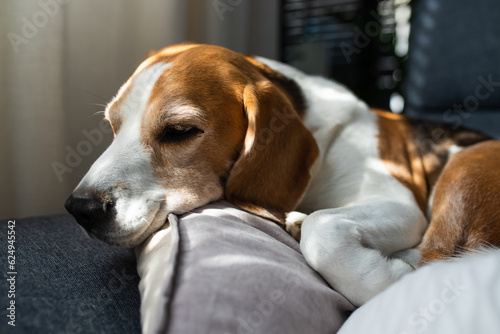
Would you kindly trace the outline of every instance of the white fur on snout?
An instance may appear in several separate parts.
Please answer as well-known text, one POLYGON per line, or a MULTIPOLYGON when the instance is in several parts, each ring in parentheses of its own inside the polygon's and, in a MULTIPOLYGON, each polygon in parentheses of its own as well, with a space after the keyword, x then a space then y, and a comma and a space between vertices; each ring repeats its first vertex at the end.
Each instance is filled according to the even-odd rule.
POLYGON ((152 89, 160 76, 169 65, 158 63, 145 69, 124 85, 110 105, 115 102, 130 88, 127 96, 121 104, 120 116, 122 120, 122 125, 116 137, 111 145, 92 166, 77 188, 85 188, 108 193, 114 199, 115 221, 108 226, 100 228, 96 227, 95 236, 111 244, 131 247, 137 245, 164 224, 167 217, 164 190, 155 179, 149 150, 140 142, 141 124, 152 89))

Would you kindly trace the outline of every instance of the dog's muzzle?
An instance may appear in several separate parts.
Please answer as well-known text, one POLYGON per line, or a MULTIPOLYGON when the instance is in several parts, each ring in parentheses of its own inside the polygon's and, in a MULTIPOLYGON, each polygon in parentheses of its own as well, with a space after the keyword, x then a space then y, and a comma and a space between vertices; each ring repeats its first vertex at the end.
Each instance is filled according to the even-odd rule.
POLYGON ((77 190, 68 197, 65 203, 65 208, 88 233, 100 226, 104 226, 105 224, 114 220, 115 211, 114 208, 114 201, 110 197, 98 192, 86 190, 77 190))

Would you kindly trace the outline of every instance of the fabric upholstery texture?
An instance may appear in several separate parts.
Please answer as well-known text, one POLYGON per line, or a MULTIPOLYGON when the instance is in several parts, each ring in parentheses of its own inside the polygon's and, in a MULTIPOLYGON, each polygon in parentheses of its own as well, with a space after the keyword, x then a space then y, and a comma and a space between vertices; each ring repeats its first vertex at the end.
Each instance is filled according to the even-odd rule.
POLYGON ((469 1, 465 0, 420 0, 413 6, 410 38, 407 80, 405 113, 414 117, 449 123, 478 130, 496 138, 500 138, 500 67, 498 63, 500 56, 500 44, 497 39, 500 34, 500 2, 493 0, 469 1))
POLYGON ((0 282, 0 305, 3 310, 0 325, 0 333, 105 333, 109 334, 140 333, 139 294, 138 287, 139 279, 136 269, 136 262, 133 250, 111 247, 101 242, 87 238, 70 215, 66 215, 15 220, 16 289, 16 316, 15 329, 7 324, 6 309, 10 301, 7 297, 8 285, 7 280, 7 220, 0 222, 0 236, 3 251, 3 267, 0 282))
MULTIPOLYGON (((149 332, 174 333, 334 333, 354 309, 346 299, 330 288, 324 280, 307 265, 300 252, 298 243, 275 223, 246 212, 222 200, 179 217, 170 214, 170 232, 176 233, 175 242, 169 241, 169 246, 177 249, 167 252, 161 247, 149 254, 164 259, 159 262, 151 261, 140 271, 143 279, 149 270, 164 270, 165 279, 157 280, 154 286, 148 285, 150 297, 159 299, 152 318, 156 318, 149 332), (160 262, 166 265, 162 269, 155 266, 160 262), (172 253, 173 263, 166 261, 172 253)), ((138 290, 139 279, 133 250, 111 247, 98 241, 87 238, 70 215, 56 216, 16 220, 16 326, 14 333, 140 333, 140 302, 138 290)), ((1 240, 7 240, 7 221, 2 221, 0 235, 1 240)), ((3 270, 0 286, 1 291, 7 291, 6 270, 3 270)), ((0 323, 0 333, 12 330, 6 320, 0 323)), ((9 303, 4 292, 0 297, 1 306, 9 303)), ((143 297, 145 282, 141 282, 143 297)), ((166 234, 164 228, 158 235, 166 234)))
MULTIPOLYGON (((300 252, 298 243, 275 223, 246 212, 223 200, 195 210, 180 217, 169 216, 172 232, 179 235, 168 237, 179 240, 176 262, 161 287, 149 291, 160 290, 165 291, 164 287, 175 281, 175 289, 165 289, 170 296, 155 296, 164 301, 162 318, 167 321, 156 321, 157 328, 148 327, 150 333, 332 333, 336 332, 354 308, 347 300, 329 287, 321 277, 308 266, 300 252)), ((162 262, 164 251, 148 253, 147 257, 158 257, 156 261, 150 259, 149 265, 139 270, 142 277, 150 270, 155 270, 155 264, 162 262)), ((145 297, 145 291, 141 289, 143 301, 145 297)))
POLYGON ((341 329, 338 334, 360 334, 364 333, 377 334, 407 334, 420 333, 459 334, 500 333, 500 279, 500 250, 496 249, 477 254, 469 254, 464 258, 446 262, 433 263, 407 275, 354 312, 341 329))

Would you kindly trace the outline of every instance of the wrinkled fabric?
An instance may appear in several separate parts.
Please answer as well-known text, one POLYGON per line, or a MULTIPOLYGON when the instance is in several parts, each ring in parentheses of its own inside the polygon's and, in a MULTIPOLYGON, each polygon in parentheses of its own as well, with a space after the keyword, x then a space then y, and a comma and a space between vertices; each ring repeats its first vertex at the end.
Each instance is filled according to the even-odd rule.
MULTIPOLYGON (((160 241, 153 236, 147 242, 155 243, 148 252, 139 254, 139 271, 143 279, 151 271, 156 271, 167 278, 158 286, 153 288, 141 282, 141 300, 158 298, 161 311, 150 309, 146 312, 155 312, 160 319, 149 319, 145 333, 272 333, 335 333, 354 308, 345 298, 330 288, 320 276, 307 265, 300 251, 298 243, 276 224, 235 207, 227 202, 220 201, 195 210, 176 219, 172 214, 169 218, 173 235, 163 232, 163 236, 170 244, 172 239, 178 238, 177 250, 166 250, 160 246, 158 252, 153 251, 160 241), (176 262, 175 266, 169 265, 165 259, 166 254, 176 262), (158 271, 158 266, 164 267, 165 271, 158 271), (148 265, 142 266, 147 261, 148 265)), ((142 314, 143 322, 148 315, 142 314)))

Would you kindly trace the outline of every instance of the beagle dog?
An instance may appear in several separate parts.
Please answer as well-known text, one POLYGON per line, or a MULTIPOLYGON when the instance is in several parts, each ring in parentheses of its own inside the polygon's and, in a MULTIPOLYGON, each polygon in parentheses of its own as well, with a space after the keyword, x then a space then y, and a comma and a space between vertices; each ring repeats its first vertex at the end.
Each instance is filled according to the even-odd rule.
POLYGON ((93 165, 66 202, 66 208, 89 235, 113 245, 135 247, 163 225, 169 213, 180 214, 222 198, 246 210, 281 224, 300 241, 300 247, 308 263, 324 277, 329 284, 356 305, 361 305, 406 273, 430 261, 445 259, 466 250, 484 245, 500 246, 500 175, 497 164, 500 160, 500 142, 468 130, 410 119, 386 112, 371 109, 346 88, 332 81, 307 75, 287 65, 263 58, 245 56, 217 46, 182 44, 162 49, 143 62, 106 108, 105 116, 112 126, 115 137, 111 145, 93 165))

